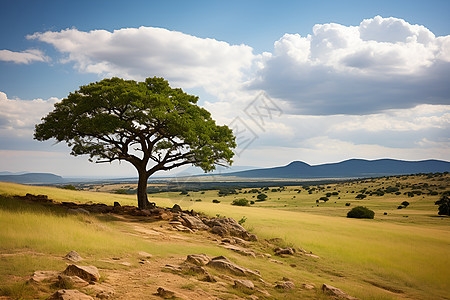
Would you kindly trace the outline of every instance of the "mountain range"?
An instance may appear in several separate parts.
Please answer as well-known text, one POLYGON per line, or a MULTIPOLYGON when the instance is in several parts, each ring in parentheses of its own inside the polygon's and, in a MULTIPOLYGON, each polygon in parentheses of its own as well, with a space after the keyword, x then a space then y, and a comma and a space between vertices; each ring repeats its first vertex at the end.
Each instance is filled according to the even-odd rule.
POLYGON ((316 165, 312 165, 299 161, 295 161, 285 166, 251 170, 221 174, 224 176, 232 176, 248 178, 275 178, 298 179, 333 178, 377 177, 382 176, 398 175, 420 173, 430 173, 450 171, 450 162, 438 160, 408 161, 389 159, 368 160, 358 159, 352 159, 340 162, 316 165))
POLYGON ((0 175, 0 181, 6 182, 21 183, 44 184, 62 183, 65 182, 64 178, 60 176, 50 173, 27 173, 23 174, 14 174, 0 175))

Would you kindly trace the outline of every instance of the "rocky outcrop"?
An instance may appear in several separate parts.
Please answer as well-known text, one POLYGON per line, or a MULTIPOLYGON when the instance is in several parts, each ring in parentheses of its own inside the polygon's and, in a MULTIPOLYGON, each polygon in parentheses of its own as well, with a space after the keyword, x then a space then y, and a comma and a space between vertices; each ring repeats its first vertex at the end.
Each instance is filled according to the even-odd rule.
POLYGON ((237 265, 232 262, 227 258, 223 256, 217 256, 219 257, 212 258, 212 260, 206 265, 208 266, 216 269, 223 270, 227 271, 235 275, 244 276, 251 276, 260 277, 261 275, 256 271, 251 270, 247 268, 237 265))
POLYGON ((60 272, 56 271, 35 271, 29 280, 29 282, 34 283, 51 282, 55 282, 58 280, 58 276, 60 272))
POLYGON ((188 255, 185 261, 186 263, 190 263, 199 266, 204 266, 208 264, 211 260, 206 254, 191 254, 193 255, 188 255))
POLYGON ((162 287, 158 287, 156 295, 157 295, 164 299, 168 299, 175 298, 175 292, 168 290, 162 287))
POLYGON ((183 224, 185 226, 191 229, 200 230, 207 230, 210 228, 206 225, 205 225, 199 217, 190 215, 188 214, 182 213, 180 217, 183 224))
POLYGON ((360 300, 347 294, 341 290, 337 288, 330 285, 328 285, 324 283, 322 286, 322 289, 323 293, 336 297, 341 299, 356 300, 360 300))
POLYGON ((58 275, 58 286, 61 287, 65 287, 69 286, 75 288, 80 288, 89 285, 89 282, 86 281, 77 276, 70 276, 62 274, 58 275))
POLYGON ((57 291, 48 298, 48 300, 94 300, 94 298, 83 293, 77 290, 69 289, 63 289, 57 291))
POLYGON ((77 276, 89 282, 92 281, 97 281, 100 279, 100 275, 98 269, 94 266, 81 266, 73 264, 71 265, 70 265, 64 270, 62 274, 72 276, 77 276))
POLYGON ((245 290, 253 290, 255 287, 254 283, 252 281, 244 279, 236 279, 234 282, 234 287, 238 289, 245 290))
POLYGON ((78 252, 71 250, 73 251, 71 251, 67 254, 66 255, 65 257, 64 255, 64 259, 74 262, 78 262, 84 259, 77 253, 78 252))
POLYGON ((291 281, 280 281, 282 282, 278 282, 275 286, 276 289, 286 290, 290 290, 295 289, 295 284, 291 281))
POLYGON ((278 247, 274 249, 275 255, 281 256, 284 255, 294 255, 296 251, 295 250, 295 249, 289 247, 283 248, 278 247))
POLYGON ((203 218, 203 222, 211 228, 211 232, 219 235, 224 237, 229 235, 238 237, 248 241, 256 241, 257 239, 256 235, 250 233, 235 220, 232 218, 213 218, 209 219, 207 218, 203 218))

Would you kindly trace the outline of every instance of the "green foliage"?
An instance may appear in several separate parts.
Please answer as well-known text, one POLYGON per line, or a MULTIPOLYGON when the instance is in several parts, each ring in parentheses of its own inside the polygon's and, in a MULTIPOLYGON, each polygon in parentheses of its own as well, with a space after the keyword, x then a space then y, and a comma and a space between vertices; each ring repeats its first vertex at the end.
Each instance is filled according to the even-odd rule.
POLYGON ((439 215, 445 215, 450 216, 450 198, 446 196, 442 196, 441 199, 435 202, 435 205, 439 205, 438 212, 439 215))
POLYGON ((63 189, 72 190, 77 190, 75 186, 68 184, 70 185, 66 185, 62 186, 63 189))
POLYGON ((407 201, 403 201, 401 204, 402 206, 407 207, 410 203, 407 201))
POLYGON ((242 199, 237 199, 233 200, 232 205, 241 206, 249 206, 249 201, 246 199, 244 198, 240 198, 242 199))
POLYGON ((329 198, 327 197, 320 197, 319 200, 321 200, 325 202, 329 201, 329 198))
POLYGON ((247 219, 244 215, 239 221, 238 219, 238 223, 241 225, 245 223, 247 219))
POLYGON ((128 194, 128 191, 125 189, 118 189, 113 192, 116 194, 120 194, 124 195, 128 194))
POLYGON ((374 211, 362 206, 358 206, 351 209, 347 214, 347 218, 360 218, 373 219, 375 214, 374 211))
POLYGON ((146 186, 148 177, 157 171, 170 169, 189 164, 202 168, 205 172, 214 170, 216 164, 231 165, 234 154, 232 149, 236 147, 235 138, 230 127, 216 125, 209 112, 197 105, 198 97, 187 94, 178 88, 171 88, 166 80, 157 77, 147 78, 143 83, 114 77, 83 86, 55 105, 54 110, 44 117, 42 122, 35 127, 34 138, 40 141, 54 139, 58 142, 65 142, 71 148, 71 155, 89 155, 91 161, 101 162, 128 161, 137 169, 139 174, 138 201, 140 209, 147 206, 146 186))
POLYGON ((219 203, 222 201, 216 200, 218 199, 213 199, 212 202, 215 203, 219 203))
POLYGON ((265 194, 261 193, 257 195, 257 200, 255 201, 263 201, 267 200, 267 197, 269 197, 265 194))
POLYGON ((359 194, 354 198, 359 199, 363 199, 367 197, 367 196, 363 194, 359 194))

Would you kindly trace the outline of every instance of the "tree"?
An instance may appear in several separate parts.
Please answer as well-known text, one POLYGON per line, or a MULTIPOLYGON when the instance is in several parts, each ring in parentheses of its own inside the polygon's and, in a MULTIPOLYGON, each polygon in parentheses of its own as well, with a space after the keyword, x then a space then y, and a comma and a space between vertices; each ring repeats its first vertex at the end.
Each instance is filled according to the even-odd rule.
POLYGON ((358 206, 351 209, 347 214, 347 218, 360 218, 373 219, 375 214, 374 211, 362 206, 358 206))
POLYGON ((450 216, 450 198, 444 195, 444 196, 441 197, 441 199, 436 201, 435 204, 435 205, 439 205, 438 210, 438 214, 441 215, 445 215, 450 216))
POLYGON ((264 201, 266 200, 268 196, 265 194, 261 193, 257 195, 257 199, 259 199, 256 201, 264 201))
POLYGON ((53 138, 58 142, 66 142, 71 148, 71 155, 90 155, 89 160, 99 163, 118 161, 129 161, 137 170, 139 179, 137 193, 138 207, 142 209, 149 207, 147 195, 147 182, 149 177, 157 171, 168 170, 184 165, 190 164, 201 168, 206 172, 214 170, 216 165, 231 165, 234 154, 232 149, 236 147, 235 138, 230 127, 216 125, 208 111, 196 105, 198 97, 187 94, 178 88, 171 88, 168 82, 161 78, 153 77, 141 82, 116 78, 107 79, 83 86, 55 105, 54 109, 35 128, 34 138, 41 141, 53 138))

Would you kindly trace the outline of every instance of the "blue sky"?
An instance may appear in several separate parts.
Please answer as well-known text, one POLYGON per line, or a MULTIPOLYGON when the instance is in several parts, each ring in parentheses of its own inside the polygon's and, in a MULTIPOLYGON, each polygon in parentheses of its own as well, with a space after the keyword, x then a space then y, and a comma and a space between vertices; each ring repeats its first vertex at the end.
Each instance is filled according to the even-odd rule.
POLYGON ((33 124, 50 111, 53 104, 84 84, 113 76, 142 80, 147 76, 163 76, 172 84, 200 96, 200 104, 210 110, 219 123, 230 124, 237 118, 250 127, 256 139, 235 158, 236 164, 265 167, 286 164, 293 160, 302 160, 312 164, 332 162, 350 158, 392 158, 412 160, 433 158, 450 160, 449 138, 450 102, 450 40, 449 1, 139 1, 19 1, 1 1, 0 41, 0 171, 34 171, 51 172, 63 175, 133 175, 134 169, 124 166, 100 166, 87 164, 87 158, 72 158, 64 145, 54 145, 50 142, 40 143, 32 140, 33 124), (252 119, 249 105, 261 91, 279 108, 279 113, 265 120, 263 127, 252 119))

